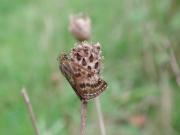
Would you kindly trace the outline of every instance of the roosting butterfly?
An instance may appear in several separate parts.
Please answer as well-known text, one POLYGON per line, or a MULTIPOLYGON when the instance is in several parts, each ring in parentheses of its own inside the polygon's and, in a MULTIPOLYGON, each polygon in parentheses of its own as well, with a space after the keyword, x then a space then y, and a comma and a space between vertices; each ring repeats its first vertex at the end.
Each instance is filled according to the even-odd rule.
POLYGON ((85 42, 83 42, 77 46, 73 49, 69 55, 65 54, 66 53, 61 54, 60 58, 59 67, 62 73, 66 78, 74 90, 81 100, 87 100, 85 101, 92 99, 96 97, 106 89, 107 85, 105 81, 101 79, 99 73, 100 73, 101 63, 100 48, 100 44, 98 43, 94 45, 90 45, 85 42))

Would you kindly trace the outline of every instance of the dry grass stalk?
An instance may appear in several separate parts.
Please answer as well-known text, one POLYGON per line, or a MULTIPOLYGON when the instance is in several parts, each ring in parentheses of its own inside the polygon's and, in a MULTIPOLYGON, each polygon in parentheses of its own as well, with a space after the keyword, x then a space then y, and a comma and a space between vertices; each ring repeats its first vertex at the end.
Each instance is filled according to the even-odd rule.
POLYGON ((101 135, 106 135, 105 124, 104 123, 103 114, 101 108, 100 100, 99 97, 96 97, 95 100, 96 108, 98 116, 99 124, 101 132, 101 135))
POLYGON ((172 122, 172 116, 171 118, 172 114, 172 91, 169 81, 169 77, 167 71, 163 71, 165 72, 161 72, 160 79, 161 96, 160 100, 161 110, 160 114, 161 116, 162 125, 165 130, 164 134, 167 135, 171 135, 172 133, 172 126, 171 128, 172 122))
POLYGON ((38 128, 36 118, 34 113, 33 110, 29 97, 27 92, 25 88, 24 87, 21 91, 24 101, 28 109, 29 114, 32 124, 33 127, 36 135, 40 135, 40 132, 38 128))
POLYGON ((179 87, 180 87, 180 70, 176 57, 173 49, 172 44, 169 40, 166 40, 165 43, 165 47, 168 49, 170 57, 170 65, 173 72, 176 78, 176 81, 179 87))
POLYGON ((85 135, 86 124, 87 114, 87 101, 83 100, 81 102, 81 122, 80 135, 85 135))

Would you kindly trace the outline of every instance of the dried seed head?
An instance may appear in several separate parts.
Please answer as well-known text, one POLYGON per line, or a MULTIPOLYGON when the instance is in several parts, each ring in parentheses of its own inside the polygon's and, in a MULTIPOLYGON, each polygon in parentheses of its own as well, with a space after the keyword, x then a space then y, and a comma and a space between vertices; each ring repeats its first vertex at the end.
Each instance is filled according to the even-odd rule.
POLYGON ((82 41, 84 41, 89 39, 91 35, 91 21, 89 17, 81 14, 79 15, 71 15, 69 21, 69 30, 77 40, 82 41))
POLYGON ((76 47, 75 46, 72 50, 70 54, 71 59, 75 62, 89 70, 90 70, 95 73, 98 74, 100 73, 101 65, 102 65, 101 62, 102 57, 101 56, 100 45, 101 44, 97 43, 93 45, 90 44, 86 42, 81 42, 83 43, 79 43, 76 47))

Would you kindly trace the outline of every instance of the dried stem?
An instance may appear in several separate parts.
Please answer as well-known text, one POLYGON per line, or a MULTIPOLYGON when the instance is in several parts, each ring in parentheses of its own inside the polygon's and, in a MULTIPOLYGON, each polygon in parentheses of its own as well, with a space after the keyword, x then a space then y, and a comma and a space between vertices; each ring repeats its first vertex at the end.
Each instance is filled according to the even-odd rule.
POLYGON ((174 52, 172 45, 170 42, 170 41, 167 40, 166 42, 166 46, 168 50, 169 48, 170 56, 170 64, 173 72, 176 78, 176 81, 179 87, 180 87, 180 69, 178 64, 177 59, 174 52))
POLYGON ((164 133, 164 135, 169 135, 173 134, 172 131, 172 116, 171 118, 172 114, 172 91, 171 86, 169 82, 169 78, 167 70, 165 70, 161 69, 160 78, 160 83, 161 95, 160 99, 161 107, 160 111, 161 110, 160 114, 161 116, 162 125, 165 130, 163 131, 164 133))
POLYGON ((101 111, 101 106, 100 102, 99 97, 96 97, 95 99, 96 109, 98 114, 99 122, 101 133, 101 135, 106 135, 105 126, 103 118, 102 109, 101 111))
POLYGON ((25 88, 23 88, 21 92, 24 99, 24 101, 28 109, 29 115, 32 123, 33 129, 34 127, 35 133, 36 135, 40 135, 40 132, 37 126, 36 117, 35 119, 35 114, 34 114, 32 106, 27 92, 25 88))
POLYGON ((171 59, 170 63, 173 71, 176 77, 176 81, 179 87, 180 87, 180 70, 178 65, 177 60, 174 53, 173 49, 171 47, 170 51, 171 59))
POLYGON ((80 131, 80 135, 85 135, 86 122, 87 116, 87 101, 83 100, 81 102, 81 124, 80 131))

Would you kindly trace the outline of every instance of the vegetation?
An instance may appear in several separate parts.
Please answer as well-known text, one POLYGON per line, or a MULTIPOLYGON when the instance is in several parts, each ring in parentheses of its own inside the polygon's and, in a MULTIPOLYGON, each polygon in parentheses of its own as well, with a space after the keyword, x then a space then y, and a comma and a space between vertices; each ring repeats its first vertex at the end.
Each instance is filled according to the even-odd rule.
MULTIPOLYGON (((111 0, 101 0, 95 1, 89 0, 83 1, 77 0, 71 1, 59 0, 15 0, 11 1, 5 0, 1 0, 0 3, 0 135, 30 135, 34 134, 27 110, 20 92, 23 86, 27 89, 35 112, 42 135, 55 135, 59 134, 64 135, 79 134, 79 129, 80 117, 79 113, 80 107, 79 99, 75 95, 73 90, 64 78, 59 71, 57 59, 61 51, 69 51, 76 41, 68 31, 68 16, 72 13, 84 12, 91 16, 92 22, 92 43, 99 41, 101 44, 104 57, 104 64, 103 77, 108 83, 108 89, 100 97, 107 133, 109 135, 176 135, 180 134, 180 95, 179 70, 178 65, 180 56, 179 52, 180 48, 180 2, 177 0, 132 0, 134 1, 124 0, 119 1, 111 0)), ((99 134, 97 115, 94 102, 90 102, 88 108, 87 135, 99 134)))

